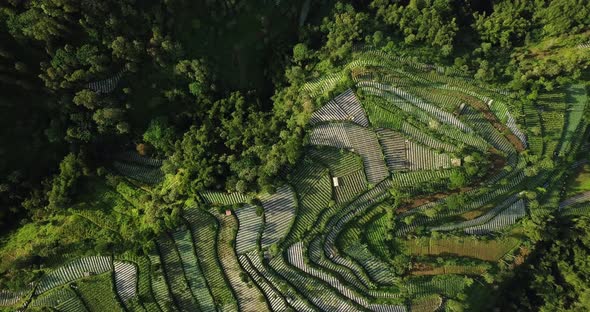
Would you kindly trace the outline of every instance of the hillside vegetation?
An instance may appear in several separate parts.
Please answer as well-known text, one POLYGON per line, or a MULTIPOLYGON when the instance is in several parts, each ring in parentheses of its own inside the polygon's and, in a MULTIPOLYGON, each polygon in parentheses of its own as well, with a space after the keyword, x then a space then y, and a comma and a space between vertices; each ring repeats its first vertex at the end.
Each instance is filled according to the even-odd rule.
POLYGON ((590 22, 590 5, 583 1, 458 1, 440 0, 324 2, 300 1, 134 1, 11 0, 0 5, 0 104, 4 109, 0 143, 0 310, 13 311, 473 311, 544 311, 583 310, 588 304, 587 251, 590 193, 588 186, 590 22))

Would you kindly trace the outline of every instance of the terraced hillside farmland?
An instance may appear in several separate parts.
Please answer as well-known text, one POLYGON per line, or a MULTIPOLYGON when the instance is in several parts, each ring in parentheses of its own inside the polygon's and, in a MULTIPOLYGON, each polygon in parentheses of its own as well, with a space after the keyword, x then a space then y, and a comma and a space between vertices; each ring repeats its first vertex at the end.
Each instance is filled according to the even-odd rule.
MULTIPOLYGON (((301 90, 321 104, 309 118, 307 147, 296 168, 284 173, 285 185, 277 185, 274 193, 244 194, 208 191, 184 204, 180 227, 161 236, 150 251, 76 259, 44 274, 27 291, 0 290, 0 305, 34 312, 45 306, 61 311, 180 311, 365 311, 388 312, 445 310, 449 302, 473 300, 470 294, 478 287, 492 287, 503 271, 516 267, 530 243, 523 236, 522 221, 542 211, 574 213, 586 212, 590 196, 582 192, 569 199, 562 198, 563 173, 577 162, 576 156, 586 145, 588 121, 582 117, 589 102, 580 85, 538 96, 537 101, 522 102, 506 91, 488 89, 445 69, 417 63, 371 51, 358 52, 342 72, 309 82, 301 90)), ((129 178, 156 183, 157 173, 130 174, 129 178)), ((126 155, 128 161, 154 170, 159 164, 126 155)), ((107 218, 97 218, 90 226, 108 226, 107 218)), ((117 188, 126 201, 133 202, 133 195, 117 188)), ((127 172, 122 162, 118 164, 121 173, 127 172)))

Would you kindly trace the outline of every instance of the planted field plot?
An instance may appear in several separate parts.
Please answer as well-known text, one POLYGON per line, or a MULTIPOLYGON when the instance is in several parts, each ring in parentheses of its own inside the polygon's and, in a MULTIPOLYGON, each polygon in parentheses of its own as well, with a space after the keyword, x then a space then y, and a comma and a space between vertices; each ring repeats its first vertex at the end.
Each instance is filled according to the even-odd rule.
POLYGON ((414 143, 408 140, 406 145, 407 149, 407 166, 409 170, 430 170, 445 169, 451 167, 451 157, 447 154, 438 153, 419 144, 414 143))
POLYGON ((386 92, 380 95, 386 95, 389 94, 403 100, 403 102, 393 100, 395 101, 391 102, 395 104, 401 109, 405 111, 411 111, 410 107, 405 107, 404 103, 410 104, 427 113, 442 123, 450 125, 467 133, 474 131, 467 126, 453 115, 431 104, 426 102, 412 94, 408 93, 401 89, 388 85, 375 82, 361 82, 357 84, 362 87, 368 87, 386 92))
POLYGON ((407 156, 406 141, 404 137, 400 134, 391 130, 387 129, 378 129, 377 132, 379 142, 383 149, 384 154, 387 166, 391 172, 401 171, 406 169, 407 156))
POLYGON ((257 215, 257 207, 253 205, 246 205, 236 210, 236 214, 239 224, 236 240, 236 250, 238 254, 242 254, 257 248, 257 244, 263 225, 263 217, 261 213, 257 215))
POLYGON ((470 198, 465 204, 454 210, 444 209, 436 214, 433 218, 418 216, 410 216, 413 214, 427 210, 437 205, 441 205, 446 203, 447 198, 434 202, 428 203, 404 213, 399 216, 403 219, 408 217, 415 218, 410 224, 401 223, 399 228, 396 232, 397 235, 403 235, 418 227, 439 219, 444 217, 457 216, 468 211, 476 209, 489 203, 496 198, 513 191, 525 178, 523 171, 519 168, 522 163, 519 163, 519 167, 501 178, 507 182, 499 182, 490 189, 474 189, 466 193, 470 198))
POLYGON ((527 140, 526 135, 522 132, 517 124, 515 119, 510 112, 507 106, 503 101, 495 99, 491 99, 486 102, 489 108, 494 114, 499 121, 501 122, 520 140, 524 147, 527 147, 527 140))
POLYGON ((327 270, 335 276, 350 285, 366 293, 369 287, 373 288, 376 286, 370 281, 369 277, 364 275, 360 277, 357 276, 353 270, 348 267, 332 261, 333 255, 327 256, 323 248, 323 237, 317 236, 308 244, 308 254, 311 261, 310 264, 313 264, 323 270, 327 270))
POLYGON ((443 299, 438 295, 431 295, 427 296, 421 297, 412 300, 410 307, 410 312, 434 312, 441 308, 443 303, 443 299))
POLYGON ((344 77, 341 73, 334 73, 321 78, 316 79, 312 81, 306 83, 303 87, 305 91, 310 93, 311 96, 315 96, 319 95, 324 94, 328 91, 332 90, 344 77))
POLYGON ((342 204, 348 202, 353 199, 359 194, 363 192, 367 189, 367 181, 363 171, 360 170, 353 173, 346 175, 338 177, 333 177, 333 179, 337 179, 338 186, 334 186, 334 195, 336 203, 342 204))
MULTIPOLYGON (((400 119, 405 120, 405 123, 412 122, 415 127, 419 128, 421 132, 429 133, 428 137, 436 136, 441 138, 450 143, 455 145, 460 144, 464 144, 476 147, 480 149, 484 149, 488 146, 485 141, 475 135, 471 129, 459 129, 456 125, 447 123, 451 122, 445 119, 441 119, 434 116, 427 111, 408 102, 404 99, 383 90, 370 87, 365 87, 365 92, 386 99, 385 103, 382 101, 372 100, 371 103, 375 104, 395 115, 400 119)), ((446 113, 459 123, 464 124, 453 115, 446 113)), ((397 127, 392 130, 400 129, 397 127)))
POLYGON ((144 183, 151 184, 156 184, 160 182, 163 178, 163 174, 159 167, 144 166, 140 165, 115 161, 113 164, 114 168, 121 174, 130 178, 144 183))
POLYGON ((0 307, 5 306, 12 306, 17 304, 26 293, 25 291, 19 292, 15 292, 7 290, 0 290, 0 307))
POLYGON ((504 210, 499 213, 493 218, 487 222, 487 223, 469 227, 464 229, 465 232, 469 234, 476 234, 478 235, 485 234, 503 229, 516 223, 518 219, 523 218, 526 214, 526 210, 524 200, 521 199, 517 201, 504 210))
MULTIPOLYGON (((390 109, 386 109, 387 105, 385 100, 375 95, 371 96, 366 96, 363 102, 363 105, 366 111, 371 124, 375 128, 383 128, 395 130, 400 130, 404 121, 403 115, 399 114, 394 110, 390 109)), ((366 92, 368 95, 372 95, 372 93, 366 92)))
POLYGON ((334 123, 330 124, 323 124, 318 126, 313 129, 310 135, 310 140, 313 145, 323 145, 341 148, 351 149, 362 157, 368 183, 378 183, 387 177, 388 173, 378 141, 374 132, 365 128, 346 123, 334 123))
POLYGON ((261 239, 261 247, 265 248, 269 247, 273 244, 277 243, 286 236, 294 220, 296 208, 297 204, 295 194, 291 187, 287 185, 281 187, 273 194, 266 194, 261 196, 260 200, 264 209, 265 223, 261 239))
MULTIPOLYGON (((250 277, 263 292, 266 300, 269 304, 272 311, 286 311, 288 304, 276 288, 274 288, 272 284, 262 276, 254 266, 246 255, 244 254, 238 256, 240 263, 250 277)), ((251 257, 257 257, 257 251, 250 252, 251 257)))
POLYGON ((337 96, 312 114, 309 122, 313 125, 320 122, 335 121, 350 121, 364 127, 368 127, 368 121, 364 111, 358 99, 352 90, 348 89, 347 91, 337 96))
POLYGON ((123 75, 123 71, 122 71, 107 79, 97 81, 88 83, 86 86, 89 89, 99 94, 107 94, 113 92, 116 88, 119 82, 123 75))
POLYGON ((114 288, 112 282, 111 274, 102 274, 92 277, 83 279, 76 283, 77 285, 76 291, 90 312, 119 311, 124 311, 124 310, 113 291, 114 288))
POLYGON ((451 152, 458 151, 458 147, 454 145, 442 141, 424 132, 423 131, 407 122, 403 122, 400 132, 407 138, 417 143, 420 143, 431 148, 435 149, 439 149, 443 150, 447 152, 451 152))
POLYGON ((114 261, 114 270, 115 288, 120 299, 125 302, 137 296, 137 292, 137 268, 133 263, 127 262, 118 261, 114 261))
POLYGON ((230 205, 242 203, 247 203, 248 201, 249 197, 243 194, 239 193, 230 193, 210 191, 206 191, 199 193, 205 202, 209 204, 222 205, 230 205))
POLYGON ((92 274, 99 274, 113 270, 112 262, 110 257, 102 256, 91 256, 74 260, 48 273, 42 277, 35 291, 36 296, 49 290, 92 274))
POLYGON ((331 174, 336 177, 350 174, 363 169, 363 165, 362 158, 355 153, 340 149, 325 147, 317 147, 319 148, 310 149, 307 154, 315 161, 319 162, 324 166, 330 169, 331 174))
POLYGON ((584 192, 568 198, 560 203, 559 206, 559 210, 563 209, 582 203, 586 202, 590 202, 590 191, 586 192, 584 192))
POLYGON ((253 252, 245 255, 250 262, 261 275, 265 279, 281 294, 289 306, 299 311, 310 312, 318 310, 302 295, 290 284, 286 280, 282 279, 276 274, 270 271, 270 269, 266 263, 263 263, 261 257, 257 254, 253 252))
POLYGON ((412 270, 410 274, 416 276, 435 275, 453 274, 466 275, 480 275, 488 271, 488 267, 481 265, 444 265, 444 266, 421 268, 418 270, 412 270))
MULTIPOLYGON (((306 84, 302 90, 315 104, 329 95, 357 84, 358 95, 348 88, 312 113, 307 135, 308 142, 294 168, 279 168, 284 185, 276 185, 276 193, 243 194, 207 190, 186 202, 178 219, 180 227, 163 235, 146 257, 131 251, 111 257, 92 257, 75 260, 42 277, 30 306, 73 311, 119 310, 149 312, 188 311, 305 311, 374 311, 378 312, 435 311, 446 309, 444 302, 473 303, 475 288, 483 289, 523 259, 528 245, 518 222, 527 212, 522 190, 537 190, 540 207, 560 204, 561 214, 589 214, 586 177, 581 177, 570 194, 562 190, 569 170, 583 164, 583 159, 572 159, 588 149, 581 136, 586 134, 586 122, 579 113, 586 107, 578 86, 555 93, 545 93, 528 106, 507 93, 480 87, 470 78, 449 76, 450 69, 422 64, 378 52, 353 49, 352 60, 342 71, 306 84), (95 286, 79 286, 107 276, 95 286), (219 213, 228 208, 232 213, 219 213)), ((125 242, 133 242, 138 233, 129 230, 126 216, 146 213, 142 197, 149 192, 149 185, 121 182, 114 191, 105 193, 99 209, 72 209, 76 222, 115 236, 125 242), (114 206, 118 215, 106 214, 106 202, 114 206)), ((132 177, 132 167, 158 169, 162 162, 126 152, 114 157, 121 171, 132 177)), ((0 290, 0 304, 25 304, 25 300, 0 290)), ((150 173, 134 173, 147 179, 150 173)))
POLYGON ((117 154, 116 159, 129 163, 134 163, 142 165, 154 167, 158 167, 162 166, 163 161, 159 159, 142 156, 136 152, 135 152, 128 151, 117 154))
POLYGON ((417 277, 410 279, 405 286, 407 291, 414 297, 418 297, 430 294, 442 294, 449 297, 455 297, 461 293, 473 283, 472 278, 456 275, 438 275, 433 277, 417 277))
POLYGON ((344 203, 350 201, 358 195, 366 190, 368 183, 364 173, 362 160, 358 155, 348 151, 325 147, 317 149, 310 149, 309 154, 314 160, 321 162, 323 165, 328 167, 332 176, 332 182, 334 193, 334 197, 337 203, 344 203))
POLYGON ((325 236, 323 248, 325 253, 332 262, 346 267, 354 272, 356 276, 361 279, 365 279, 365 284, 368 285, 372 284, 361 266, 350 260, 339 255, 335 244, 339 233, 344 229, 345 225, 356 217, 365 213, 368 209, 384 200, 387 196, 387 190, 392 186, 387 179, 367 192, 360 196, 354 201, 347 206, 340 209, 330 220, 326 225, 327 234, 325 236))
POLYGON ((465 107, 462 117, 488 142, 497 149, 506 153, 510 153, 515 151, 514 146, 500 133, 492 126, 480 112, 475 109, 471 107, 465 107))
POLYGON ((88 310, 78 295, 71 288, 67 287, 63 287, 45 293, 37 298, 31 302, 29 306, 32 308, 53 308, 59 311, 70 312, 84 312, 88 311, 88 310))
POLYGON ((450 169, 434 171, 430 170, 405 172, 393 174, 392 179, 395 186, 403 188, 418 189, 422 187, 419 185, 428 182, 433 182, 448 178, 455 169, 450 169))
POLYGON ((161 256, 164 273, 167 282, 169 286, 170 292, 175 303, 178 308, 183 311, 194 311, 198 310, 198 306, 189 286, 184 270, 182 261, 174 243, 170 237, 166 236, 162 236, 158 241, 158 249, 161 256))
POLYGON ((474 219, 453 224, 444 225, 431 228, 432 231, 447 231, 478 226, 489 223, 490 230, 495 224, 491 220, 495 219, 495 217, 503 215, 505 216, 505 220, 501 217, 495 221, 507 221, 516 216, 525 213, 524 200, 520 199, 520 201, 516 196, 512 196, 484 214, 474 219))
POLYGON ((317 311, 356 311, 360 310, 347 300, 336 295, 331 291, 327 290, 328 286, 320 282, 315 278, 308 275, 302 271, 294 268, 286 263, 284 257, 274 257, 269 263, 272 268, 286 280, 293 284, 314 306, 317 311))
MULTIPOLYGON (((290 264, 309 275, 314 277, 328 284, 337 291, 342 296, 355 303, 363 306, 367 306, 367 302, 366 299, 360 296, 351 289, 347 287, 334 277, 322 271, 307 265, 304 260, 302 243, 297 243, 288 248, 287 255, 290 264)), ((360 309, 353 304, 347 304, 347 302, 340 299, 340 301, 337 294, 321 283, 316 283, 316 287, 323 290, 326 294, 332 293, 330 300, 325 300, 324 304, 333 307, 337 307, 340 309, 344 308, 347 310, 358 310, 360 309)))
MULTIPOLYGON (((138 273, 136 277, 137 281, 137 295, 136 297, 123 302, 127 311, 137 311, 158 312, 160 309, 152 291, 153 284, 152 283, 152 273, 149 259, 145 256, 139 256, 129 252, 124 254, 117 257, 119 259, 124 260, 123 263, 130 263, 137 267, 136 268, 138 273)), ((116 260, 115 263, 120 262, 116 260)))
POLYGON ((215 305, 202 271, 198 262, 194 248, 192 236, 189 230, 184 228, 184 227, 172 233, 173 238, 180 257, 181 263, 190 289, 200 308, 200 311, 215 311, 215 305))
POLYGON ((216 245, 218 240, 217 237, 218 224, 214 217, 208 213, 200 210, 190 208, 185 213, 185 217, 189 223, 197 258, 213 297, 214 301, 221 311, 237 311, 238 307, 235 297, 230 288, 222 269, 217 251, 216 245))
POLYGON ((293 180, 295 189, 299 195, 298 210, 294 223, 289 233, 289 241, 294 239, 299 240, 303 233, 310 230, 318 218, 321 212, 327 208, 332 198, 332 180, 328 170, 316 164, 303 167, 308 168, 314 168, 311 170, 303 170, 297 172, 306 173, 298 175, 298 178, 293 180))
POLYGON ((128 151, 117 154, 113 163, 113 166, 116 171, 122 175, 147 184, 157 184, 163 180, 164 175, 160 168, 162 165, 162 160, 142 156, 135 152, 128 151))
POLYGON ((76 294, 67 286, 65 287, 61 287, 45 293, 33 299, 29 305, 29 306, 33 308, 44 307, 51 307, 55 308, 61 303, 62 303, 73 297, 78 299, 76 294))
POLYGON ((480 240, 469 237, 465 238, 454 237, 450 238, 442 238, 438 239, 424 238, 414 239, 402 241, 412 255, 423 256, 429 256, 450 255, 474 258, 492 262, 497 261, 520 244, 520 240, 510 237, 497 240, 480 240))
MULTIPOLYGON (((392 267, 388 264, 379 259, 373 255, 366 245, 360 243, 358 236, 356 240, 346 245, 343 250, 346 255, 361 265, 372 280, 376 283, 382 285, 394 285, 396 279, 396 275, 392 267)), ((360 229, 356 235, 360 236, 360 229)))
POLYGON ((234 291, 238 303, 239 311, 257 312, 270 311, 265 301, 259 299, 263 298, 263 294, 258 287, 250 282, 244 281, 241 277, 243 270, 239 263, 237 255, 233 246, 233 241, 236 235, 237 223, 236 219, 232 216, 216 216, 220 225, 217 246, 217 251, 222 268, 228 279, 231 287, 234 291))
POLYGON ((153 295, 156 300, 159 307, 164 311, 169 310, 176 310, 174 301, 165 277, 162 265, 160 256, 154 251, 148 255, 150 262, 152 270, 151 271, 151 278, 153 295))
POLYGON ((589 215, 590 213, 590 205, 586 204, 580 204, 582 205, 570 206, 565 208, 561 210, 560 209, 560 214, 565 216, 570 215, 589 215))

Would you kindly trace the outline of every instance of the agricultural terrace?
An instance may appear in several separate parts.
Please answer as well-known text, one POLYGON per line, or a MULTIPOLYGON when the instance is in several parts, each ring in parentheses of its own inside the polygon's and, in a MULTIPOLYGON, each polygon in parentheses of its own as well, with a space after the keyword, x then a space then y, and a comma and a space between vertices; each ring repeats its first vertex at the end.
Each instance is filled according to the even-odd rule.
MULTIPOLYGON (((45 269, 35 285, 24 291, 0 290, 0 304, 8 309, 16 307, 31 311, 45 307, 63 311, 303 311, 440 311, 447 303, 468 298, 470 293, 495 282, 497 276, 514 267, 529 243, 522 234, 526 219, 543 209, 577 214, 589 210, 588 166, 575 157, 586 148, 587 119, 583 118, 589 100, 582 84, 539 94, 535 100, 523 102, 509 92, 488 88, 447 69, 413 62, 374 51, 359 51, 342 71, 306 83, 300 91, 310 96, 317 107, 310 117, 304 154, 293 170, 283 173, 285 185, 277 185, 273 193, 243 194, 208 191, 182 205, 179 228, 162 234, 151 250, 116 255, 94 254, 45 269), (581 173, 570 179, 575 188, 567 194, 558 191, 561 184, 551 181, 573 165, 581 173), (547 202, 561 203, 558 208, 547 202)), ((97 210, 81 213, 74 209, 72 214, 85 221, 89 231, 101 229, 124 238, 134 237, 116 224, 127 213, 131 213, 144 191, 134 191, 133 182, 147 187, 161 181, 160 162, 129 153, 117 156, 114 166, 122 180, 104 195, 120 208, 118 217, 97 210)), ((109 82, 99 82, 96 87, 107 88, 109 82)))

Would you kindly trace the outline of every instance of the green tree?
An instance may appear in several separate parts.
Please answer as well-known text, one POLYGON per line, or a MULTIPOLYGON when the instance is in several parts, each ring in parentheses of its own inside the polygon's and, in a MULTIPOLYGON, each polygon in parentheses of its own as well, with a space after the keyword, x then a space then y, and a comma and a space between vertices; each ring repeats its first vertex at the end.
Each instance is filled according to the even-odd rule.
POLYGON ((450 181, 449 187, 452 189, 460 188, 467 185, 468 180, 464 173, 460 171, 453 171, 449 177, 449 181, 450 181))
POLYGON ((175 135, 175 131, 173 127, 169 125, 168 120, 164 117, 157 117, 152 120, 143 135, 143 140, 153 146, 160 151, 166 154, 172 153, 174 147, 175 135))
POLYGON ((51 189, 48 195, 49 207, 51 209, 61 208, 69 203, 71 199, 70 195, 74 193, 77 181, 81 174, 81 164, 76 155, 70 153, 64 158, 60 164, 60 173, 53 179, 51 189))

